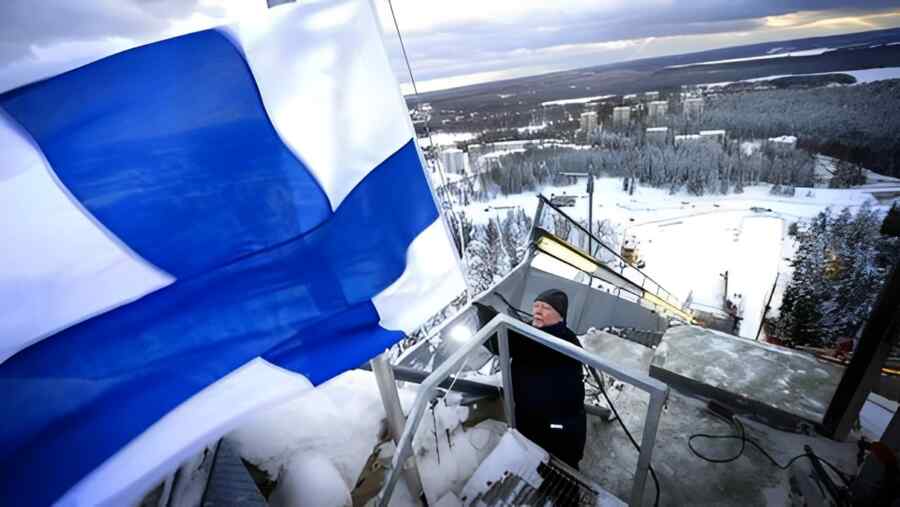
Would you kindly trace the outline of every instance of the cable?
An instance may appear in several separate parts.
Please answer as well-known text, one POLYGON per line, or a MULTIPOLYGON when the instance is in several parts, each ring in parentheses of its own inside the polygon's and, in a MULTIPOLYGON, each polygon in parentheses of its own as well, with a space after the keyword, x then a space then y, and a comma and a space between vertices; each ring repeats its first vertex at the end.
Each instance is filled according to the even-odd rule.
MULTIPOLYGON (((641 450, 640 447, 627 428, 618 413, 614 405, 608 396, 604 387, 602 380, 595 369, 589 366, 588 368, 598 385, 600 390, 610 407, 616 419, 627 436, 639 454, 641 450)), ((659 482, 654 469, 651 465, 648 464, 649 471, 654 482, 656 492, 654 502, 654 507, 658 507, 661 492, 659 482)))
POLYGON ((733 422, 740 430, 740 435, 714 435, 699 433, 690 435, 688 439, 688 446, 690 450, 694 455, 703 460, 712 463, 727 463, 735 461, 742 456, 748 444, 757 449, 772 465, 781 470, 786 470, 798 460, 805 457, 811 460, 816 460, 826 465, 830 468, 838 475, 845 486, 849 486, 850 482, 850 475, 840 469, 828 461, 810 452, 805 452, 791 458, 786 464, 782 465, 754 440, 747 437, 744 426, 737 417, 733 417, 730 421, 724 417, 714 412, 713 413, 729 423, 733 422), (735 439, 741 441, 741 446, 738 452, 733 456, 726 458, 712 458, 701 453, 695 449, 692 442, 696 438, 719 439, 735 439))
POLYGON ((511 304, 503 295, 498 292, 494 292, 493 295, 497 296, 507 307, 511 311, 518 315, 518 320, 524 320, 520 317, 523 315, 527 317, 527 321, 530 322, 534 316, 530 313, 516 307, 511 304))
MULTIPOLYGON (((414 93, 414 97, 418 100, 419 94, 403 39, 391 0, 387 0, 395 29, 397 33, 402 53, 414 93)), ((451 215, 455 215, 449 195, 449 189, 443 169, 439 160, 435 160, 441 181, 441 184, 445 191, 447 208, 451 215)), ((462 221, 459 217, 455 217, 456 219, 459 238, 461 247, 461 259, 466 267, 466 272, 468 266, 465 260, 466 247, 462 221)), ((426 116, 424 126, 431 150, 435 150, 435 146, 431 132, 429 122, 430 117, 426 116)), ((468 303, 472 298, 468 280, 465 276, 464 280, 466 287, 466 302, 468 303)))

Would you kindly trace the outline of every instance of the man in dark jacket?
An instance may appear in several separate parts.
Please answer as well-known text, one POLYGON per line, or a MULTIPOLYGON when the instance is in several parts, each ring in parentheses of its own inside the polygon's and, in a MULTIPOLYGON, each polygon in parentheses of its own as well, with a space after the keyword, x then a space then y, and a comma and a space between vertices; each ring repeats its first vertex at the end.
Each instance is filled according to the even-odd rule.
MULTIPOLYGON (((576 469, 583 456, 586 434, 586 418, 584 410, 584 387, 581 363, 514 332, 509 332, 509 338, 512 379, 517 429, 524 435, 561 460, 576 469)), ((568 299, 565 293, 555 288, 539 294, 533 304, 533 326, 545 332, 580 347, 577 335, 566 326, 565 319, 567 311, 568 299)), ((489 341, 489 348, 497 354, 496 344, 489 341)))

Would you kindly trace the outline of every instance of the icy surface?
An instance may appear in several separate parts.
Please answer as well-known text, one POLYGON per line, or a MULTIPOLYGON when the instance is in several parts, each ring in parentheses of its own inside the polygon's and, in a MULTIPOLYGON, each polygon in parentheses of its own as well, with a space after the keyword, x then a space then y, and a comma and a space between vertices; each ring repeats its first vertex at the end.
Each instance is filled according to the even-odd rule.
MULTIPOLYGON (((713 464, 695 457, 687 446, 688 436, 697 433, 724 435, 738 434, 735 428, 707 410, 704 402, 672 391, 662 415, 653 452, 652 462, 661 484, 660 506, 702 505, 725 505, 746 506, 789 505, 788 492, 789 472, 777 469, 754 449, 748 448, 742 457, 729 464, 713 464)), ((618 497, 627 500, 630 496, 638 454, 616 421, 605 421, 589 415, 585 456, 579 466, 583 473, 618 497)), ((854 442, 841 443, 817 437, 782 432, 741 418, 749 437, 754 439, 782 465, 792 457, 802 453, 804 444, 809 444, 816 453, 847 472, 854 473, 856 449, 854 442)), ((615 406, 629 431, 640 443, 648 402, 647 394, 632 386, 616 381, 608 390, 615 406)), ((699 451, 712 457, 723 458, 734 455, 740 447, 739 440, 711 440, 698 439, 693 442, 699 451)), ((652 479, 648 477, 644 497, 644 506, 653 505, 655 490, 652 479)))
POLYGON ((694 326, 677 326, 667 331, 654 355, 653 365, 680 376, 748 398, 812 421, 821 421, 843 372, 838 366, 820 360, 809 354, 741 338, 694 326))
POLYGON ((648 373, 650 363, 653 357, 653 350, 649 348, 603 331, 590 331, 579 338, 583 348, 595 354, 610 363, 632 369, 637 372, 648 373))

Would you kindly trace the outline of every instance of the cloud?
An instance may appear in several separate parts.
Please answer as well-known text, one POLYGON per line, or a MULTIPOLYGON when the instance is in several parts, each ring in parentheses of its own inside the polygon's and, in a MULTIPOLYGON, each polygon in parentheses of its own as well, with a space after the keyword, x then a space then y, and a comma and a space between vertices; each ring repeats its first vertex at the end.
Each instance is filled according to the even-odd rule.
POLYGON ((77 67, 113 53, 161 39, 226 23, 246 13, 265 9, 265 0, 42 0, 38 2, 27 0, 0 0, 0 92, 36 80, 77 67))
MULTIPOLYGON (((92 1, 54 0, 44 0, 38 3, 26 0, 4 0, 0 17, 0 60, 9 61, 25 57, 35 57, 35 47, 48 46, 62 43, 92 41, 117 37, 136 38, 164 32, 172 21, 187 16, 201 8, 210 9, 210 7, 198 5, 198 0, 96 0, 92 1)), ((215 14, 217 9, 213 7, 209 12, 215 14)))
MULTIPOLYGON (((477 77, 503 71, 505 76, 527 75, 516 70, 541 68, 546 72, 718 47, 900 26, 900 13, 894 0, 785 0, 695 0, 688 3, 671 0, 573 1, 543 2, 532 7, 523 7, 523 3, 510 0, 460 0, 450 3, 424 2, 417 0, 394 0, 394 6, 417 79, 434 83, 450 82, 441 78, 465 74, 473 77, 472 82, 481 82, 477 77)), ((379 9, 391 43, 389 48, 402 81, 407 81, 389 12, 386 7, 379 9)), ((387 0, 376 0, 376 5, 386 4, 387 0)))
MULTIPOLYGON (((694 0, 688 3, 674 0, 529 0, 456 0, 447 3, 430 0, 392 0, 417 80, 439 86, 573 68, 722 46, 872 29, 900 25, 900 13, 894 0, 694 0)), ((26 0, 0 0, 0 91, 138 44, 233 21, 266 8, 265 0, 43 0, 39 3, 26 0)), ((374 0, 384 28, 393 66, 401 82, 408 80, 386 0, 374 0)))

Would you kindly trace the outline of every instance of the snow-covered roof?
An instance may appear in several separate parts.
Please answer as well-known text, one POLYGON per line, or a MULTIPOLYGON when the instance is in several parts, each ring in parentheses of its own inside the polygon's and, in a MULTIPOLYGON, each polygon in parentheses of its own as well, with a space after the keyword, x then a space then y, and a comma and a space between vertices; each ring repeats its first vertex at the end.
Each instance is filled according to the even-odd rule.
POLYGON ((769 138, 768 141, 776 143, 797 144, 797 137, 790 135, 783 135, 777 137, 769 138))

